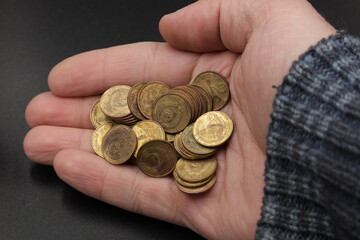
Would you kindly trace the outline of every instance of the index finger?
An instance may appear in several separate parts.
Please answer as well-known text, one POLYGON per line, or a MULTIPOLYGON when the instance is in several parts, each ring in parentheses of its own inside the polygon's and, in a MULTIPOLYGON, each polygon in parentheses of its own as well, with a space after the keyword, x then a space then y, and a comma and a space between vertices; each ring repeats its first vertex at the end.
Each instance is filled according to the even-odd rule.
POLYGON ((190 81, 192 73, 197 61, 199 54, 176 50, 165 43, 143 42, 90 51, 73 56, 61 62, 52 69, 49 75, 48 83, 50 88, 55 95, 66 97, 78 97, 96 95, 101 93, 110 87, 119 84, 123 84, 132 85, 138 82, 160 81, 166 83, 172 87, 179 85, 183 85, 190 81))

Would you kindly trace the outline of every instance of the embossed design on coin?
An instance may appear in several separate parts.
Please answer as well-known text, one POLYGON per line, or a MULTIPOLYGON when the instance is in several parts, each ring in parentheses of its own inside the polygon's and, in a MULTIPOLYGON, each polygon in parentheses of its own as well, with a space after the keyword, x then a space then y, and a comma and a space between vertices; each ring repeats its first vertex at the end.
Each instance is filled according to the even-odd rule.
POLYGON ((228 83, 225 77, 221 75, 218 73, 210 71, 208 71, 200 74, 193 80, 193 84, 195 84, 203 86, 204 88, 208 88, 211 94, 213 102, 213 110, 218 110, 222 108, 227 102, 229 98, 230 94, 228 83))
POLYGON ((204 146, 198 143, 195 139, 193 135, 193 130, 194 124, 190 124, 190 125, 186 127, 182 133, 182 138, 181 138, 183 145, 185 148, 193 153, 201 155, 205 155, 214 153, 217 149, 218 148, 212 148, 204 146))
POLYGON ((139 149, 137 156, 137 164, 141 171, 147 175, 153 177, 162 177, 170 174, 173 170, 176 164, 178 158, 178 154, 171 144, 163 140, 153 140, 146 143, 139 149))
POLYGON ((106 133, 111 129, 112 125, 112 123, 107 123, 99 127, 93 132, 91 141, 92 147, 96 154, 100 156, 100 157, 104 157, 104 156, 102 152, 102 145, 103 139, 106 133))
POLYGON ((163 127, 166 132, 171 133, 176 133, 184 129, 189 123, 191 118, 190 107, 188 103, 181 97, 177 95, 173 94, 166 94, 159 98, 154 107, 153 116, 155 121, 156 121, 163 127))
POLYGON ((113 123, 113 120, 112 122, 111 118, 104 114, 100 107, 100 99, 98 99, 93 105, 90 112, 90 118, 92 125, 96 128, 97 128, 107 123, 113 123))
POLYGON ((152 115, 153 107, 158 98, 168 92, 170 88, 165 84, 161 82, 150 82, 143 86, 139 91, 137 98, 138 106, 141 112, 145 117, 149 119, 153 119, 152 115))
POLYGON ((218 111, 212 111, 204 114, 197 119, 194 124, 193 130, 193 134, 196 141, 202 145, 209 147, 215 147, 220 145, 226 142, 231 135, 233 130, 233 123, 230 117, 226 113, 218 111))
POLYGON ((214 174, 217 167, 217 162, 215 158, 213 157, 208 157, 210 158, 199 160, 187 160, 183 158, 179 159, 176 165, 176 169, 178 176, 182 179, 187 182, 197 182, 202 181, 209 178, 210 176, 214 174))
POLYGON ((165 132, 161 126, 161 125, 154 121, 150 120, 147 120, 136 123, 132 128, 137 138, 137 148, 135 151, 134 156, 136 157, 138 151, 143 144, 152 140, 165 140, 165 132))
POLYGON ((123 125, 116 125, 109 130, 106 134, 103 140, 102 149, 103 154, 105 159, 109 162, 113 164, 121 164, 129 160, 133 154, 136 148, 137 142, 135 134, 131 128, 127 126, 123 125))
POLYGON ((118 85, 110 88, 106 91, 103 94, 100 100, 100 106, 102 111, 108 116, 115 119, 124 117, 128 115, 131 113, 127 103, 127 98, 129 90, 130 92, 131 87, 126 85, 118 85))

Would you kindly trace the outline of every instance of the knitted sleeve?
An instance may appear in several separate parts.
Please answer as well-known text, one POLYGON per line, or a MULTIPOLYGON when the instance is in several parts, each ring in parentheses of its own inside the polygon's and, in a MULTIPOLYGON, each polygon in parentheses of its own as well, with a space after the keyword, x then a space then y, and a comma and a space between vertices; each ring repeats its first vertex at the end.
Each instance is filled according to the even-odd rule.
POLYGON ((265 177, 266 184, 261 215, 256 234, 256 239, 272 239, 276 240, 295 239, 360 239, 360 40, 352 36, 339 34, 320 41, 316 46, 312 47, 295 62, 279 88, 273 107, 272 120, 267 140, 268 144, 265 177))

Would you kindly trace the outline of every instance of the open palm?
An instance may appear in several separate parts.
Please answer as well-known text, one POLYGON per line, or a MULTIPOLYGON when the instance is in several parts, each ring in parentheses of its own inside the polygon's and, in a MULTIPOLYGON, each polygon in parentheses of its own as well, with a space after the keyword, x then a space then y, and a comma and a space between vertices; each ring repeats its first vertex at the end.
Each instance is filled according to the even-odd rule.
POLYGON ((259 1, 237 0, 216 1, 202 0, 162 19, 160 29, 167 43, 138 43, 83 53, 65 60, 56 66, 49 75, 49 86, 53 92, 43 93, 33 99, 27 108, 26 117, 31 129, 24 141, 25 153, 35 162, 53 165, 60 178, 81 192, 119 207, 142 214, 189 227, 207 238, 226 239, 249 239, 254 237, 257 221, 260 217, 260 210, 264 183, 263 179, 267 128, 270 121, 271 104, 276 92, 272 85, 279 85, 291 64, 305 49, 320 39, 333 33, 334 29, 323 20, 306 1, 298 0, 259 1), (215 155, 218 161, 217 182, 209 192, 195 196, 184 194, 177 189, 172 178, 151 178, 143 174, 135 165, 111 165, 96 155, 91 148, 91 135, 93 131, 89 117, 89 112, 92 104, 107 88, 119 84, 133 85, 138 82, 161 81, 172 87, 188 84, 191 79, 199 73, 208 70, 219 72, 228 78, 232 98, 222 110, 228 113, 234 121, 234 132, 227 144, 215 155))

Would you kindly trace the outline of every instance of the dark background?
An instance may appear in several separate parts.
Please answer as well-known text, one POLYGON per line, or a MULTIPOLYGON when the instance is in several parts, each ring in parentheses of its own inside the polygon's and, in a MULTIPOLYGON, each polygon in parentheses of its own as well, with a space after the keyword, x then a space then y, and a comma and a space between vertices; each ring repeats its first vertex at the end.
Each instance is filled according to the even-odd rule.
MULTIPOLYGON (((22 146, 23 137, 29 129, 24 121, 24 110, 29 100, 40 92, 48 91, 47 76, 50 69, 58 62, 67 57, 85 51, 139 41, 162 41, 158 28, 158 22, 162 15, 172 12, 192 2, 188 0, 121 0, 113 1, 83 0, 0 0, 0 100, 1 105, 0 130, 0 239, 201 239, 198 235, 187 229, 124 211, 90 198, 78 192, 59 180, 51 167, 41 166, 30 162, 24 154, 22 146)), ((359 0, 313 0, 313 4, 329 21, 339 29, 344 29, 353 34, 360 36, 359 0)))

